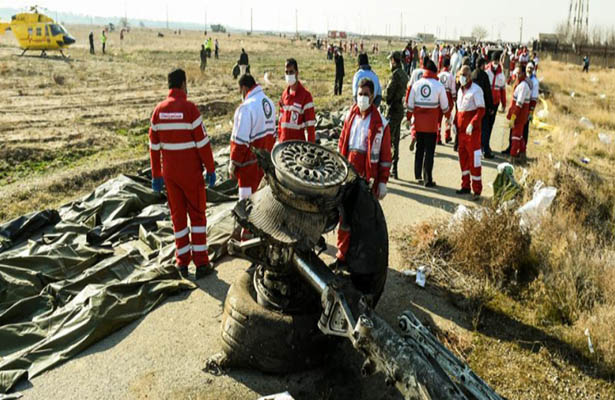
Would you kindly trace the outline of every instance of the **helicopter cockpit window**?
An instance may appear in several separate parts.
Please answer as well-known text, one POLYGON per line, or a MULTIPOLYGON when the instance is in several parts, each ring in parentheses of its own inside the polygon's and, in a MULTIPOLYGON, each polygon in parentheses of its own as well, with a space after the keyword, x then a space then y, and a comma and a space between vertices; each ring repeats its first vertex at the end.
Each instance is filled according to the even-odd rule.
POLYGON ((36 36, 42 36, 42 29, 41 27, 37 27, 36 30, 36 36))
POLYGON ((50 24, 51 34, 53 36, 60 34, 65 33, 66 33, 64 29, 61 25, 56 24, 52 24, 51 26, 50 24))

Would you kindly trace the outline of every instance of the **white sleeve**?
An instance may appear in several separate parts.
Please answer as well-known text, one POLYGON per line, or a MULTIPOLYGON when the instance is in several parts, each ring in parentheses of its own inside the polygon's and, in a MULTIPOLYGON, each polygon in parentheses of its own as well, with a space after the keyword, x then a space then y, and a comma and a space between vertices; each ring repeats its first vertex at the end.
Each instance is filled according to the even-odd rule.
POLYGON ((415 104, 415 85, 412 85, 409 96, 408 95, 407 111, 412 112, 414 112, 415 104))
POLYGON ((252 128, 252 117, 249 108, 244 105, 240 105, 236 111, 234 117, 234 121, 232 133, 231 137, 231 141, 237 144, 249 146, 251 141, 250 140, 250 135, 252 128))
POLYGON ((483 89, 477 86, 477 90, 474 95, 474 101, 477 108, 485 108, 484 95, 483 89))
POLYGON ((449 109, 448 99, 445 88, 441 84, 440 88, 441 87, 439 95, 440 105, 443 112, 443 113, 447 113, 449 109))

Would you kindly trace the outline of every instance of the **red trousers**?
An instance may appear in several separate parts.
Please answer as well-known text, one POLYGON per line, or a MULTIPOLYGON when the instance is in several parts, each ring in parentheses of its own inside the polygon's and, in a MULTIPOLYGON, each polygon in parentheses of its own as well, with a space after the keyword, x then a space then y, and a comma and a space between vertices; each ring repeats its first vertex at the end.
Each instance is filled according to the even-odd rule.
POLYGON ((264 175, 264 171, 255 163, 242 167, 237 168, 235 173, 237 177, 240 194, 240 199, 247 198, 252 194, 256 192, 264 175), (250 189, 250 193, 246 196, 244 195, 248 192, 247 189, 250 189))
POLYGON ((338 229, 337 242, 337 251, 336 258, 342 261, 346 261, 345 258, 349 248, 351 235, 349 226, 344 226, 342 219, 340 217, 340 224, 338 229))
POLYGON ((473 134, 469 135, 464 132, 458 132, 458 150, 459 158, 462 174, 462 188, 467 189, 471 188, 474 193, 478 195, 482 194, 481 159, 482 155, 481 148, 481 137, 480 126, 477 132, 476 128, 473 134))
POLYGON ((203 177, 199 171, 198 175, 191 176, 189 180, 185 178, 181 181, 168 177, 164 178, 168 196, 168 201, 175 235, 176 253, 176 265, 181 266, 188 266, 192 259, 197 267, 208 265, 209 261, 206 230, 207 226, 206 215, 206 191, 203 177), (191 231, 188 227, 187 219, 188 215, 190 217, 191 231))
POLYGON ((520 117, 515 120, 515 124, 511 131, 511 150, 510 154, 515 157, 522 153, 526 153, 526 143, 524 137, 523 138, 524 127, 528 119, 520 117))

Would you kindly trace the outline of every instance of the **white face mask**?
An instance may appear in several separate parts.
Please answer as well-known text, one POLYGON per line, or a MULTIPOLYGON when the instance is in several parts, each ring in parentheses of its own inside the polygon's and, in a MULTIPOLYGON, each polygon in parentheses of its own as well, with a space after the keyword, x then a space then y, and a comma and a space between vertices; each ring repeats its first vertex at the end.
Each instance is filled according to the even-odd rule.
POLYGON ((468 82, 467 77, 465 75, 461 75, 460 78, 460 82, 462 86, 466 86, 468 82))
POLYGON ((361 95, 357 96, 357 104, 361 112, 362 112, 368 109, 370 105, 370 100, 369 96, 364 96, 361 95))
POLYGON ((285 79, 288 85, 294 85, 296 82, 296 75, 294 74, 290 75, 286 74, 285 77, 285 79))

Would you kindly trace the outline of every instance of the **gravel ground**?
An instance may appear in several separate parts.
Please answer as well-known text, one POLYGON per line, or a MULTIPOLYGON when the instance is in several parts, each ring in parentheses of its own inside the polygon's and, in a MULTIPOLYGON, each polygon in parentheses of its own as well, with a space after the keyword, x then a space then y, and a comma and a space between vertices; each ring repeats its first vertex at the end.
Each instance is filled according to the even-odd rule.
MULTIPOLYGON (((200 288, 171 298, 144 318, 129 325, 83 352, 79 356, 17 388, 28 399, 255 399, 263 395, 289 390, 296 399, 399 399, 397 392, 385 386, 381 377, 360 378, 361 359, 347 346, 341 346, 328 365, 321 369, 285 376, 264 375, 253 371, 234 370, 224 376, 213 376, 202 371, 207 358, 219 351, 219 332, 224 299, 228 287, 248 265, 246 261, 227 259, 217 266, 217 274, 205 278, 199 282, 200 288)), ((434 174, 438 189, 427 189, 413 183, 413 158, 408 149, 409 141, 408 137, 401 143, 403 164, 399 181, 390 181, 388 197, 382 202, 390 233, 410 224, 452 212, 458 204, 474 204, 454 194, 460 184, 460 168, 452 146, 438 146, 434 174)), ((393 324, 400 312, 411 307, 420 318, 447 330, 466 331, 470 325, 463 315, 443 298, 429 290, 418 290, 398 271, 402 263, 395 244, 391 240, 390 271, 384 294, 377 311, 393 324)), ((484 197, 490 197, 493 191, 489 184, 496 176, 495 166, 503 159, 487 160, 483 163, 484 197)), ((505 141, 504 118, 500 114, 492 143, 494 150, 501 150, 505 141)), ((329 234, 327 240, 330 246, 328 254, 332 254, 336 236, 329 234)))

